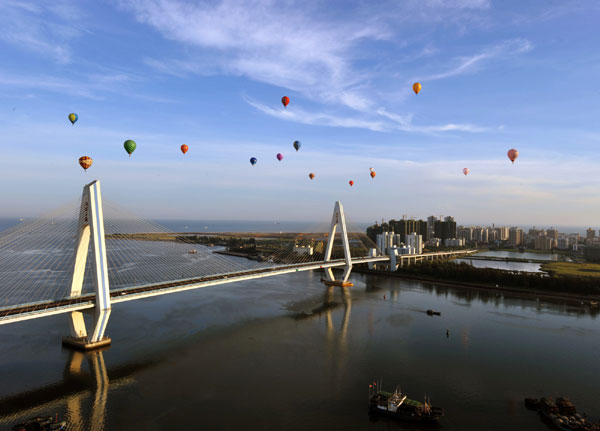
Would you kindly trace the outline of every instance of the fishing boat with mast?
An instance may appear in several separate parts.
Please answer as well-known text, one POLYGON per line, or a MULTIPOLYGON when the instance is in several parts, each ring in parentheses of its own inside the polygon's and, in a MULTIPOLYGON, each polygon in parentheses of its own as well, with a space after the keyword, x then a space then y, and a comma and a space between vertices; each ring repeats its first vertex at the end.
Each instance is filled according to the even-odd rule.
POLYGON ((433 407, 427 397, 421 402, 409 398, 397 388, 393 393, 380 390, 381 384, 374 383, 369 385, 369 414, 378 414, 392 417, 399 420, 415 422, 437 422, 439 418, 444 415, 444 410, 440 407, 433 407))

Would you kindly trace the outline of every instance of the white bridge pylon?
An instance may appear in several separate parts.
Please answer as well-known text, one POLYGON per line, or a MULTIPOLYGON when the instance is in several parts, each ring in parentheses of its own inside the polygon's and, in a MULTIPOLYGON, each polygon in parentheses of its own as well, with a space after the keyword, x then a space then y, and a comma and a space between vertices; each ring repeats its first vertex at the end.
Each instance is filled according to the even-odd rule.
POLYGON ((81 348, 88 349, 110 344, 110 339, 104 336, 105 331, 111 311, 111 306, 107 263, 101 191, 100 182, 96 180, 84 186, 82 197, 76 241, 72 280, 71 284, 70 297, 76 297, 81 295, 84 279, 88 253, 91 239, 94 259, 92 265, 94 276, 95 300, 95 308, 83 311, 93 314, 93 326, 91 334, 88 334, 82 311, 72 311, 70 321, 71 337, 64 337, 63 342, 81 348))
MULTIPOLYGON (((336 231, 339 225, 341 232, 342 242, 345 258, 346 265, 345 266, 341 281, 346 283, 352 270, 352 261, 348 236, 343 207, 341 202, 337 201, 335 204, 330 228, 328 241, 325 252, 324 261, 327 262, 331 260, 336 231)), ((329 281, 335 281, 335 279, 331 267, 326 267, 324 270, 329 281)))

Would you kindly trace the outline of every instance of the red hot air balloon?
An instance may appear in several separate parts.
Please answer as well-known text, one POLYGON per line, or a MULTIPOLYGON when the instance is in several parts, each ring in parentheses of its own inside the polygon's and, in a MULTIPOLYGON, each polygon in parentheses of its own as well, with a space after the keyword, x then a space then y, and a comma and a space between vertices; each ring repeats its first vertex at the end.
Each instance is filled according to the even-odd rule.
POLYGON ((84 169, 85 172, 92 164, 92 160, 90 157, 86 156, 83 156, 79 158, 79 162, 80 166, 84 169))
POLYGON ((280 161, 282 161, 284 156, 282 155, 284 154, 278 153, 276 156, 276 158, 280 161))
POLYGON ((182 147, 180 147, 183 154, 187 154, 185 153, 187 152, 189 148, 188 145, 184 144, 182 145, 180 146, 182 147))
POLYGON ((507 153, 508 158, 510 159, 513 164, 515 160, 516 160, 519 154, 518 150, 514 149, 510 149, 507 153))
POLYGON ((354 181, 350 180, 349 183, 350 186, 352 187, 354 185, 354 181))
POLYGON ((463 172, 465 176, 470 172, 469 168, 465 168, 464 167, 463 172))
POLYGON ((371 178, 375 178, 376 174, 377 173, 373 170, 371 170, 370 174, 371 178))
POLYGON ((281 101, 285 108, 286 106, 287 108, 287 104, 288 105, 290 101, 289 97, 285 96, 283 97, 282 97, 281 101))
POLYGON ((314 179, 315 175, 314 173, 309 173, 309 177, 312 181, 314 179))

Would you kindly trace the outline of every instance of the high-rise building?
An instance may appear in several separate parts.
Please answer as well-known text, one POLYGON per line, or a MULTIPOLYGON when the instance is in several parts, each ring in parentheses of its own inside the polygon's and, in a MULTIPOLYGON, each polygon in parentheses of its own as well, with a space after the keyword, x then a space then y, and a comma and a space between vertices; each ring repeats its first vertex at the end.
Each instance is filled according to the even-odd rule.
POLYGON ((456 238, 457 234, 456 223, 453 217, 446 217, 444 221, 438 221, 440 220, 434 222, 434 237, 439 238, 443 241, 442 242, 446 239, 452 238, 456 238))
POLYGON ((501 241, 507 241, 509 238, 509 228, 507 227, 499 227, 495 229, 498 233, 498 237, 497 239, 501 241))
POLYGON ((400 220, 390 220, 389 225, 392 230, 401 236, 401 242, 406 243, 406 238, 410 233, 415 232, 423 236, 427 241, 427 224, 424 220, 405 219, 400 220))
POLYGON ((427 242, 430 238, 434 238, 434 225, 437 220, 438 222, 438 218, 434 216, 429 216, 427 219, 427 235, 428 236, 424 237, 427 242))
POLYGON ((383 232, 377 235, 377 246, 382 254, 387 254, 389 249, 393 247, 395 238, 394 232, 383 232))
POLYGON ((593 241, 596 235, 596 231, 594 229, 590 228, 586 230, 586 239, 589 240, 593 241))
POLYGON ((558 249, 565 250, 569 249, 570 245, 570 241, 568 237, 559 237, 558 240, 557 244, 558 249))
POLYGON ((449 247, 455 247, 464 246, 465 242, 463 238, 445 238, 443 242, 444 246, 449 247))
POLYGON ((421 254, 423 250, 423 244, 422 235, 418 234, 414 232, 408 235, 407 236, 407 246, 410 248, 414 248, 416 254, 421 254))
POLYGON ((517 246, 523 244, 524 240, 524 234, 521 228, 513 227, 509 229, 508 241, 510 245, 517 246))
POLYGON ((553 238, 552 238, 548 236, 539 236, 534 239, 534 248, 538 250, 543 250, 547 251, 552 249, 553 242, 553 238))
POLYGON ((558 230, 551 228, 546 231, 546 235, 551 238, 556 242, 558 241, 558 230))
POLYGON ((465 239, 465 243, 471 243, 473 239, 473 228, 471 227, 466 227, 460 226, 462 227, 457 228, 457 237, 465 239))

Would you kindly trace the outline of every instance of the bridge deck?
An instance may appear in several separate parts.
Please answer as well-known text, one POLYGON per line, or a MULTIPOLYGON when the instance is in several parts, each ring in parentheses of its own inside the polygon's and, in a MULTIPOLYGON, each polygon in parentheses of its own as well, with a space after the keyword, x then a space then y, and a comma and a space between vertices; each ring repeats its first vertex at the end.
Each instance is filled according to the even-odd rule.
MULTIPOLYGON (((110 290, 111 303, 116 303, 211 286, 239 281, 266 277, 307 270, 345 266, 347 262, 343 259, 310 262, 255 269, 214 275, 118 289, 110 290)), ((51 315, 94 308, 96 304, 95 299, 95 294, 87 294, 81 296, 19 305, 0 309, 0 325, 51 315)), ((463 250, 451 252, 436 252, 417 255, 399 255, 398 258, 422 259, 430 257, 437 257, 441 258, 464 255, 476 252, 476 250, 463 250)), ((353 258, 351 264, 372 263, 390 260, 389 256, 372 257, 353 258)))
MULTIPOLYGON (((111 303, 116 303, 193 289, 245 280, 277 275, 299 271, 342 266, 346 264, 344 259, 312 262, 248 270, 167 282, 112 290, 110 291, 111 303)), ((95 293, 81 296, 21 305, 0 309, 0 325, 22 320, 26 320, 44 316, 82 310, 95 307, 95 293)), ((378 257, 362 258, 351 259, 353 264, 385 261, 390 259, 387 255, 378 257)))

